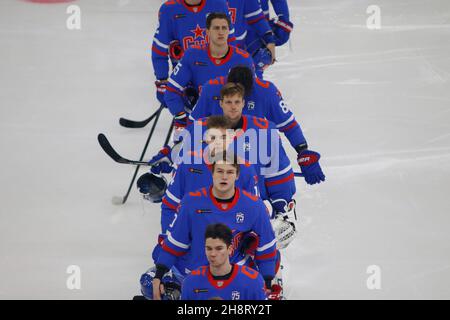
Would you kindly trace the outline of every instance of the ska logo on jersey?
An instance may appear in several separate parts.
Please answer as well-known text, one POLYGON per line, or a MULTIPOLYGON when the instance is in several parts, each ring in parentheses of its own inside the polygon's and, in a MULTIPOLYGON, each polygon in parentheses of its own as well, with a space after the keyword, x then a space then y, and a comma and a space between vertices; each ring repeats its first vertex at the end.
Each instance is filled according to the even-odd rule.
POLYGON ((201 46, 207 44, 208 40, 208 38, 205 34, 205 28, 202 28, 197 24, 196 28, 189 31, 194 34, 193 35, 184 37, 183 40, 183 44, 184 48, 188 48, 192 46, 201 46))
POLYGON ((248 101, 247 105, 247 109, 250 110, 254 110, 255 106, 255 102, 253 101, 248 101))
POLYGON ((236 223, 242 224, 244 221, 244 213, 240 212, 236 214, 236 223))

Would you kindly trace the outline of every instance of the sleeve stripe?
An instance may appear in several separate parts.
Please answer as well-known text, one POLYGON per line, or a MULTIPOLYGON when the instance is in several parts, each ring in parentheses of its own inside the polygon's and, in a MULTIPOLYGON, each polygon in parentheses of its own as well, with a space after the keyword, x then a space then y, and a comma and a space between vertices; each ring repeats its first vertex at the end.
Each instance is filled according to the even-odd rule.
POLYGON ((173 210, 177 210, 177 207, 169 202, 168 201, 165 196, 162 200, 163 204, 167 206, 168 207, 173 210))
POLYGON ((166 195, 172 200, 177 203, 180 203, 181 201, 180 199, 175 196, 168 190, 166 190, 166 195))
POLYGON ((167 237, 168 241, 172 243, 173 244, 178 247, 186 250, 189 249, 190 245, 185 244, 178 241, 173 238, 170 231, 167 231, 167 237))
POLYGON ((168 53, 164 52, 160 50, 155 46, 152 46, 152 51, 158 54, 159 55, 166 57, 168 56, 168 53))
POLYGON ((294 179, 294 173, 291 173, 290 175, 282 179, 268 182, 265 182, 265 186, 269 187, 272 186, 282 184, 290 180, 294 179))
POLYGON ((184 91, 184 87, 183 87, 171 78, 169 78, 168 82, 171 84, 176 88, 181 91, 184 91))
POLYGON ((276 129, 277 127, 278 129, 283 127, 285 126, 289 123, 294 120, 294 115, 290 115, 292 116, 287 120, 282 123, 276 125, 276 129))
POLYGON ((254 16, 258 15, 263 12, 261 8, 255 11, 245 15, 245 19, 246 17, 247 19, 254 16))
POLYGON ((237 262, 236 265, 241 265, 241 266, 245 264, 250 257, 250 255, 246 255, 243 259, 237 262))
POLYGON ((242 35, 238 36, 236 36, 236 40, 241 41, 239 40, 243 40, 245 39, 247 35, 247 31, 245 31, 242 35))
POLYGON ((166 92, 168 91, 173 92, 181 96, 183 95, 183 93, 176 89, 169 86, 167 86, 166 89, 167 91, 166 92))
POLYGON ((259 21, 265 19, 265 17, 263 14, 262 16, 257 18, 253 20, 248 21, 247 23, 250 25, 254 24, 259 21))
POLYGON ((180 252, 173 249, 169 247, 163 242, 162 247, 164 251, 168 252, 173 255, 178 257, 182 256, 186 254, 185 252, 180 252))
POLYGON ((279 129, 281 130, 279 131, 284 132, 291 130, 293 128, 297 127, 298 125, 299 124, 295 121, 293 121, 290 125, 284 128, 279 129))
POLYGON ((278 172, 271 174, 264 175, 265 179, 274 177, 279 176, 286 173, 293 168, 291 167, 290 163, 286 168, 278 172))
POLYGON ((255 260, 263 260, 272 258, 276 256, 277 251, 275 249, 273 252, 266 254, 258 256, 255 257, 255 260))
POLYGON ((270 248, 276 244, 276 239, 273 239, 271 242, 261 247, 256 248, 257 252, 261 252, 266 250, 270 248))
POLYGON ((266 11, 262 12, 267 16, 270 14, 270 10, 268 10, 266 11))
POLYGON ((165 49, 168 49, 169 47, 169 45, 167 45, 161 42, 156 38, 154 38, 154 42, 159 46, 165 49))

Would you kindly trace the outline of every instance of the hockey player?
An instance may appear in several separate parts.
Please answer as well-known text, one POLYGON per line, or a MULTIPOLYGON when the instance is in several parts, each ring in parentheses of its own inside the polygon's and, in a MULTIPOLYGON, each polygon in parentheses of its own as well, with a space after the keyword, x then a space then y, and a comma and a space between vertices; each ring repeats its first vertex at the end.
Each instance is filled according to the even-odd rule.
MULTIPOLYGON (((209 13, 214 12, 221 12, 229 15, 226 0, 170 0, 163 3, 158 14, 158 26, 155 33, 152 46, 152 60, 155 77, 156 77, 157 97, 160 102, 164 104, 163 96, 166 89, 167 80, 169 76, 169 57, 172 62, 173 68, 189 47, 194 45, 199 46, 207 44, 206 25, 206 18, 209 13)), ((230 41, 233 41, 234 30, 230 32, 230 41)))
MULTIPOLYGON (((203 87, 201 95, 194 109, 191 114, 191 118, 195 119, 209 116, 211 114, 222 114, 224 110, 221 105, 222 98, 220 93, 222 88, 227 82, 232 83, 240 83, 245 89, 245 105, 242 111, 245 114, 263 117, 275 123, 278 130, 283 132, 297 153, 299 163, 305 163, 303 157, 312 154, 320 159, 320 155, 312 151, 308 151, 308 145, 301 129, 294 116, 283 99, 280 93, 273 83, 254 78, 251 70, 244 66, 236 66, 231 69, 227 79, 221 77, 211 80, 203 87)), ((306 167, 305 179, 308 184, 313 184, 323 182, 326 177, 317 170, 317 174, 311 174, 306 167)))
POLYGON ((186 126, 188 120, 183 99, 183 92, 188 84, 197 89, 210 79, 227 74, 231 67, 238 65, 245 65, 253 69, 253 61, 247 52, 233 46, 229 45, 227 40, 230 32, 231 22, 228 16, 222 13, 212 13, 208 15, 206 23, 206 33, 209 39, 208 45, 190 47, 185 53, 183 57, 174 69, 169 79, 165 96, 165 101, 170 111, 175 117, 175 127, 179 128, 186 126))
MULTIPOLYGON (((288 41, 293 28, 293 24, 290 20, 289 8, 286 0, 270 0, 271 3, 277 16, 276 18, 270 19, 269 8, 269 0, 260 0, 261 6, 266 18, 270 25, 275 35, 275 42, 276 46, 282 46, 288 41)), ((253 30, 249 28, 246 40, 246 45, 247 51, 251 53, 257 66, 257 74, 259 78, 262 78, 262 73, 268 64, 265 58, 267 49, 266 48, 267 40, 259 35, 253 30)))
MULTIPOLYGON (((266 19, 260 4, 259 0, 228 0, 228 3, 232 21, 235 27, 236 45, 247 50, 246 43, 247 34, 251 33, 257 36, 265 46, 269 52, 269 58, 267 62, 268 65, 272 64, 275 60, 276 56, 275 51, 276 38, 271 27, 266 19)), ((257 61, 254 60, 257 73, 259 68, 257 61)))
POLYGON ((232 245, 233 237, 231 229, 221 223, 208 225, 205 232, 205 253, 209 264, 191 272, 183 281, 181 300, 209 300, 214 298, 224 300, 266 300, 264 279, 257 271, 248 267, 230 263, 230 256, 233 252, 233 247, 232 245))
POLYGON ((235 157, 232 159, 224 154, 223 160, 218 160, 212 164, 213 185, 208 188, 203 188, 195 192, 191 192, 183 198, 177 215, 171 225, 169 234, 162 244, 163 250, 159 256, 156 266, 156 274, 153 280, 153 296, 155 300, 160 300, 160 280, 172 267, 178 258, 185 255, 188 257, 187 268, 193 270, 207 263, 205 252, 205 231, 208 225, 215 223, 223 223, 233 230, 233 249, 230 262, 242 265, 247 262, 248 257, 242 247, 242 239, 249 233, 255 233, 258 238, 257 247, 255 251, 255 260, 259 271, 269 285, 275 274, 275 265, 277 254, 275 236, 271 226, 267 209, 261 199, 250 193, 235 187, 235 183, 239 174, 239 166, 235 157))

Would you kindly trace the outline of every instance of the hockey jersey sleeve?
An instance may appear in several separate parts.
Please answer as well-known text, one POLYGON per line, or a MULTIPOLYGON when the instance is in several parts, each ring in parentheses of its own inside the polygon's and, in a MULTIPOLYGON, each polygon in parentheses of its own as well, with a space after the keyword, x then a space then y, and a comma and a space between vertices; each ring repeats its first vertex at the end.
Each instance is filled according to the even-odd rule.
POLYGON ((211 114, 209 106, 213 98, 212 91, 212 86, 209 82, 202 86, 199 97, 196 104, 191 113, 190 116, 192 120, 196 120, 202 118, 210 116, 211 114))
POLYGON ((179 205, 184 195, 184 180, 183 178, 185 174, 185 165, 180 164, 176 170, 173 176, 171 181, 168 186, 164 197, 163 197, 161 206, 162 212, 161 221, 162 233, 165 233, 173 219, 177 211, 179 205))
POLYGON ((259 272, 257 277, 253 282, 253 284, 250 289, 249 300, 267 300, 267 297, 265 291, 265 283, 263 278, 259 272))
POLYGON ((260 4, 258 0, 246 0, 244 8, 244 16, 246 19, 248 25, 257 33, 259 37, 263 38, 266 43, 275 43, 276 39, 268 22, 266 19, 260 4))
POLYGON ((282 97, 280 92, 273 83, 267 82, 269 85, 267 89, 267 96, 266 94, 268 106, 268 110, 267 118, 271 121, 275 123, 278 130, 284 134, 290 143, 294 148, 300 145, 305 145, 306 141, 301 128, 292 112, 289 108, 287 104, 282 97))
POLYGON ((172 33, 172 25, 170 21, 170 17, 169 10, 166 4, 163 4, 159 11, 159 19, 158 26, 155 33, 153 40, 152 47, 152 61, 154 72, 156 79, 160 80, 167 79, 169 75, 169 61, 168 54, 170 42, 174 39, 172 33))
POLYGON ((257 233, 259 237, 259 240, 255 255, 255 260, 259 271, 263 277, 268 276, 273 278, 275 276, 276 258, 277 253, 276 248, 276 239, 271 225, 268 211, 262 200, 258 199, 253 208, 258 212, 258 216, 253 227, 253 231, 257 233))
POLYGON ((293 171, 288 157, 285 151, 280 138, 278 134, 274 134, 277 132, 273 123, 269 121, 269 127, 271 134, 271 140, 270 142, 272 150, 270 157, 270 162, 263 168, 262 173, 265 180, 264 184, 266 188, 266 191, 272 205, 277 212, 283 211, 284 207, 293 197, 296 191, 293 171))
POLYGON ((169 78, 167 86, 167 90, 164 96, 165 101, 167 106, 172 114, 172 115, 176 115, 180 113, 185 111, 184 106, 183 97, 183 93, 185 88, 193 77, 193 71, 191 70, 190 63, 191 58, 194 53, 192 48, 189 48, 185 53, 183 57, 174 69, 169 78))
POLYGON ((184 204, 182 200, 180 208, 168 230, 167 231, 167 236, 162 243, 162 250, 156 263, 163 265, 170 269, 175 263, 178 257, 185 255, 190 250, 191 240, 190 229, 191 231, 191 222, 188 204, 184 204))
POLYGON ((287 0, 270 0, 276 14, 280 19, 281 16, 283 20, 286 21, 290 21, 289 7, 288 6, 287 0))

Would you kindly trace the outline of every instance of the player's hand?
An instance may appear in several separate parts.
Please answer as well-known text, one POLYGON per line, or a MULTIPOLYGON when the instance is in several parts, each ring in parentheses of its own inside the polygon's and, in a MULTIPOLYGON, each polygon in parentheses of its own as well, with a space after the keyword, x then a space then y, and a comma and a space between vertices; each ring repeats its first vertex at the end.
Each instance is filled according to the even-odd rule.
POLYGON ((187 113, 183 111, 184 112, 179 112, 174 118, 174 125, 175 129, 185 128, 187 126, 188 122, 188 117, 187 113))
POLYGON ((170 146, 166 145, 148 162, 150 166, 152 166, 150 170, 153 174, 170 173, 173 171, 171 155, 171 150, 170 146))
POLYGON ((155 81, 156 91, 156 95, 158 100, 161 104, 165 104, 164 99, 164 94, 165 94, 168 81, 166 80, 157 80, 155 81))
POLYGON ((165 293, 163 284, 161 284, 161 280, 159 279, 155 278, 152 280, 153 292, 153 300, 161 300, 162 295, 165 293))
POLYGON ((271 52, 272 60, 272 65, 276 60, 276 56, 275 43, 268 43, 266 47, 267 47, 267 49, 271 52))
POLYGON ((307 183, 311 185, 325 181, 325 176, 323 172, 319 163, 320 155, 319 153, 309 150, 302 150, 298 155, 297 160, 305 179, 307 183))
POLYGON ((266 293, 268 301, 269 300, 282 300, 283 298, 283 290, 281 286, 277 284, 273 284, 270 289, 266 289, 266 293))

